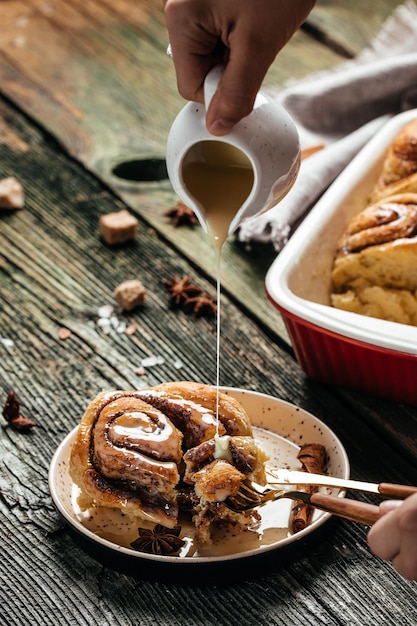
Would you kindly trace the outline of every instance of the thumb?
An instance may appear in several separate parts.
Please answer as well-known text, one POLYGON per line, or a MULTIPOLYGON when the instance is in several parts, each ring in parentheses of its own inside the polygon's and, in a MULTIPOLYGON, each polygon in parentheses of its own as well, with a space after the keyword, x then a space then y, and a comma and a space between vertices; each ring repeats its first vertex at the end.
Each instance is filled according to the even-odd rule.
POLYGON ((243 64, 234 61, 231 56, 226 66, 215 93, 210 103, 206 117, 207 130, 214 135, 225 135, 244 117, 250 114, 253 108, 256 96, 261 84, 264 73, 259 63, 255 63, 253 68, 247 59, 243 64))
POLYGON ((401 500, 385 500, 380 503, 379 508, 381 515, 384 515, 398 508, 404 502, 401 500))

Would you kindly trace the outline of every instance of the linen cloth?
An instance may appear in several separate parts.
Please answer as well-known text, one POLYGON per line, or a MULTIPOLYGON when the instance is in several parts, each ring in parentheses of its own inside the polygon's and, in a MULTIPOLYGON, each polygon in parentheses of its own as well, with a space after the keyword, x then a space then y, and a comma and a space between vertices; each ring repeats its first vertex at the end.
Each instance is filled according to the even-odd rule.
POLYGON ((370 46, 353 59, 343 63, 334 70, 312 75, 297 83, 289 84, 281 90, 273 89, 266 92, 278 101, 292 116, 299 132, 302 148, 322 144, 326 147, 302 161, 298 178, 290 192, 282 201, 267 212, 241 225, 237 234, 238 239, 243 242, 258 241, 272 244, 278 252, 285 245, 295 227, 326 189, 366 143, 392 115, 417 107, 417 6, 413 0, 408 0, 394 11, 370 46))

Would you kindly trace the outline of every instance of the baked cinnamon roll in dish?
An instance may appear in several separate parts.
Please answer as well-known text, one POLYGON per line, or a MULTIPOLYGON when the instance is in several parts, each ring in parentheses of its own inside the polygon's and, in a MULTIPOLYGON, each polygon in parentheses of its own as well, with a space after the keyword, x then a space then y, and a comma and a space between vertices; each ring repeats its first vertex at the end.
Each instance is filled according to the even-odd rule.
POLYGON ((417 120, 413 120, 403 127, 389 147, 383 163, 381 173, 371 195, 370 202, 372 204, 386 197, 402 193, 417 193, 417 120))
POLYGON ((367 208, 354 217, 340 240, 331 275, 332 281, 331 304, 337 308, 391 321, 417 326, 417 194, 408 193, 388 197, 367 208))
POLYGON ((89 405, 80 423, 70 457, 70 474, 74 482, 80 489, 79 506, 84 510, 96 506, 117 508, 139 521, 145 521, 171 528, 177 525, 179 515, 190 515, 196 528, 196 540, 201 543, 209 543, 213 524, 233 524, 242 529, 254 526, 258 518, 255 512, 238 514, 229 510, 224 503, 227 498, 236 494, 243 480, 250 478, 262 484, 266 482, 264 469, 265 455, 255 443, 249 418, 241 405, 233 398, 222 392, 218 393, 218 420, 217 418, 217 390, 204 384, 185 381, 161 384, 144 390, 120 391, 101 392, 89 405))

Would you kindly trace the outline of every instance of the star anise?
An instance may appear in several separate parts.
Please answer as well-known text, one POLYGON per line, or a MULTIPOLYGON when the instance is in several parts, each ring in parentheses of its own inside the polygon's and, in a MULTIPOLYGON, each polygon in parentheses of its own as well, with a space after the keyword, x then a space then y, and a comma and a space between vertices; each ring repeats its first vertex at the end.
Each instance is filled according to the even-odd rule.
POLYGON ((203 293, 195 297, 187 298, 184 304, 184 311, 194 313, 198 317, 211 317, 217 314, 217 306, 215 301, 212 297, 207 294, 203 293))
POLYGON ((11 390, 8 394, 2 413, 7 422, 15 429, 19 431, 24 432, 29 430, 37 424, 34 421, 21 415, 20 412, 20 404, 15 393, 11 390))
POLYGON ((178 552, 185 543, 186 542, 179 537, 181 530, 181 526, 177 525, 173 528, 168 528, 158 524, 151 530, 138 527, 139 537, 130 544, 133 549, 139 551, 157 555, 172 555, 178 552))
POLYGON ((172 225, 176 227, 184 225, 193 226, 198 223, 198 219, 192 209, 185 205, 183 202, 179 201, 176 206, 166 212, 165 216, 169 217, 172 225))
POLYGON ((201 294, 202 290, 200 287, 192 284, 190 276, 186 276, 181 279, 178 278, 178 276, 174 276, 170 281, 165 281, 165 285, 168 291, 170 304, 173 307, 178 307, 183 306, 186 300, 201 294))

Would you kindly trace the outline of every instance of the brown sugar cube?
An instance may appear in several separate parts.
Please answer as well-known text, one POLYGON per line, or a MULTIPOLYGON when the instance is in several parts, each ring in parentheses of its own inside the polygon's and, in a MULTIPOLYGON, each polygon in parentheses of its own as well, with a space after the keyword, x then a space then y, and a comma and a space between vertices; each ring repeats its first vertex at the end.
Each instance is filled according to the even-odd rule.
POLYGON ((24 193, 23 188, 16 178, 11 177, 0 180, 0 209, 21 209, 24 205, 24 193))
POLYGON ((136 235, 138 224, 138 220, 128 210, 124 209, 117 212, 109 213, 100 217, 99 224, 99 232, 101 236, 107 244, 112 245, 119 244, 134 238, 136 235))
POLYGON ((129 311, 144 303, 146 299, 146 290, 140 280, 134 279, 125 281, 116 287, 114 294, 117 303, 122 310, 129 311))

